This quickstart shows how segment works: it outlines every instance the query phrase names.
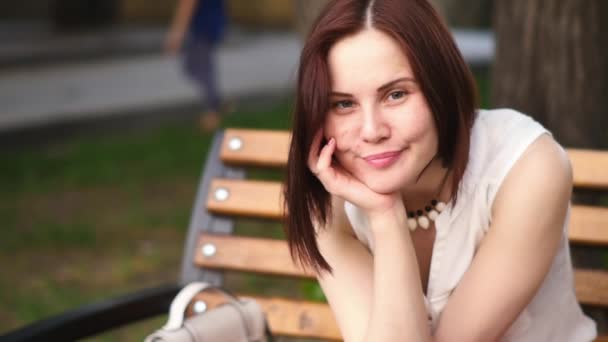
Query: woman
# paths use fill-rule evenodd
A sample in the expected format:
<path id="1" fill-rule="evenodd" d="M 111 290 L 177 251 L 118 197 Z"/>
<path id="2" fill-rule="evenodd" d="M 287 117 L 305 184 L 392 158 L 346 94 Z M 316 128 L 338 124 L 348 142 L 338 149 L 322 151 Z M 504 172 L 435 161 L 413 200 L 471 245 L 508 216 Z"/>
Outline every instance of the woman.
<path id="1" fill-rule="evenodd" d="M 591 341 L 596 335 L 595 323 L 583 314 L 574 294 L 567 230 L 572 171 L 566 154 L 549 132 L 529 117 L 511 110 L 476 110 L 475 84 L 444 23 L 426 0 L 339 0 L 331 2 L 312 28 L 301 55 L 285 197 L 288 213 L 287 236 L 293 258 L 314 270 L 336 318 L 345 341 Z"/>

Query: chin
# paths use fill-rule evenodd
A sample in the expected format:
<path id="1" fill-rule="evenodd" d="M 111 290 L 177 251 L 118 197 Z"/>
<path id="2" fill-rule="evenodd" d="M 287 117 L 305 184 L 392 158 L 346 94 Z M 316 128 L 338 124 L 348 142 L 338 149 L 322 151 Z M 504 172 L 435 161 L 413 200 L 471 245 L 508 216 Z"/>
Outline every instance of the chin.
<path id="1" fill-rule="evenodd" d="M 384 194 L 388 194 L 400 191 L 404 184 L 402 182 L 398 182 L 393 179 L 379 179 L 375 180 L 370 180 L 364 183 L 372 190 L 377 193 Z"/>
<path id="2" fill-rule="evenodd" d="M 371 177 L 365 180 L 364 182 L 369 188 L 375 192 L 382 194 L 387 194 L 396 192 L 400 192 L 403 188 L 413 184 L 416 182 L 410 177 L 403 177 L 403 175 L 397 176 L 390 176 L 388 175 L 383 177 Z"/>

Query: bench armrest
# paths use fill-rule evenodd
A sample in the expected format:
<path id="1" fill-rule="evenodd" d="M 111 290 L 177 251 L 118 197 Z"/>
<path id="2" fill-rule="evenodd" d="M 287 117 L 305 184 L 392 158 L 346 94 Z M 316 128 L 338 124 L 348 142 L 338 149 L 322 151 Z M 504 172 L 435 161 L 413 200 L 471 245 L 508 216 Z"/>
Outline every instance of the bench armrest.
<path id="1" fill-rule="evenodd" d="M 35 322 L 0 336 L 0 340 L 5 341 L 62 341 L 82 339 L 120 326 L 129 323 L 133 323 L 140 320 L 168 313 L 170 303 L 182 287 L 178 283 L 159 287 L 147 289 L 112 299 L 83 306 L 65 313 Z"/>

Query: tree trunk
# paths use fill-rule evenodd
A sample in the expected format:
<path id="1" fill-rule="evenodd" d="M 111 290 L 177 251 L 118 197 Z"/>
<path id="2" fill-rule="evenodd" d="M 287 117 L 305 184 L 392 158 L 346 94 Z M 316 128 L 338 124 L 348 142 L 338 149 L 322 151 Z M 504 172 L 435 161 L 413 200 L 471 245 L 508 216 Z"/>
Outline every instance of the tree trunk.
<path id="1" fill-rule="evenodd" d="M 496 38 L 496 53 L 493 67 L 492 98 L 492 107 L 511 107 L 531 115 L 551 131 L 558 142 L 567 147 L 608 149 L 608 35 L 608 0 L 496 0 L 494 7 L 494 22 Z M 573 263 L 578 267 L 593 268 L 605 268 L 606 253 L 604 249 L 587 246 L 572 246 Z M 608 313 L 600 308 L 585 307 L 585 312 L 596 320 L 600 332 L 608 330 Z M 577 190 L 573 198 L 574 202 L 596 204 L 602 200 L 595 194 Z"/>
<path id="2" fill-rule="evenodd" d="M 608 149 L 608 34 L 608 0 L 496 0 L 494 20 L 496 39 L 496 55 L 493 70 L 492 103 L 494 107 L 513 107 L 534 117 L 552 131 L 557 140 L 565 146 L 602 149 Z"/>

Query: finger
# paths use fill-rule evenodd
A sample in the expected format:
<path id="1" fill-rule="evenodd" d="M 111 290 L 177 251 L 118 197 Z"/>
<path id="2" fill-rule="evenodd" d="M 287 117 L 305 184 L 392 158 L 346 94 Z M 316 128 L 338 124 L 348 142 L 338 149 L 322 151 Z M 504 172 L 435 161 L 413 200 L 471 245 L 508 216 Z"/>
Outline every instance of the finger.
<path id="1" fill-rule="evenodd" d="M 317 166 L 318 174 L 326 170 L 331 166 L 332 156 L 335 150 L 335 139 L 332 137 L 328 142 L 322 149 L 317 162 Z"/>
<path id="2" fill-rule="evenodd" d="M 323 134 L 323 133 L 322 129 L 318 130 L 314 137 L 309 151 L 308 162 L 308 166 L 313 173 L 316 173 L 317 162 L 319 157 L 319 149 L 321 141 Z"/>

